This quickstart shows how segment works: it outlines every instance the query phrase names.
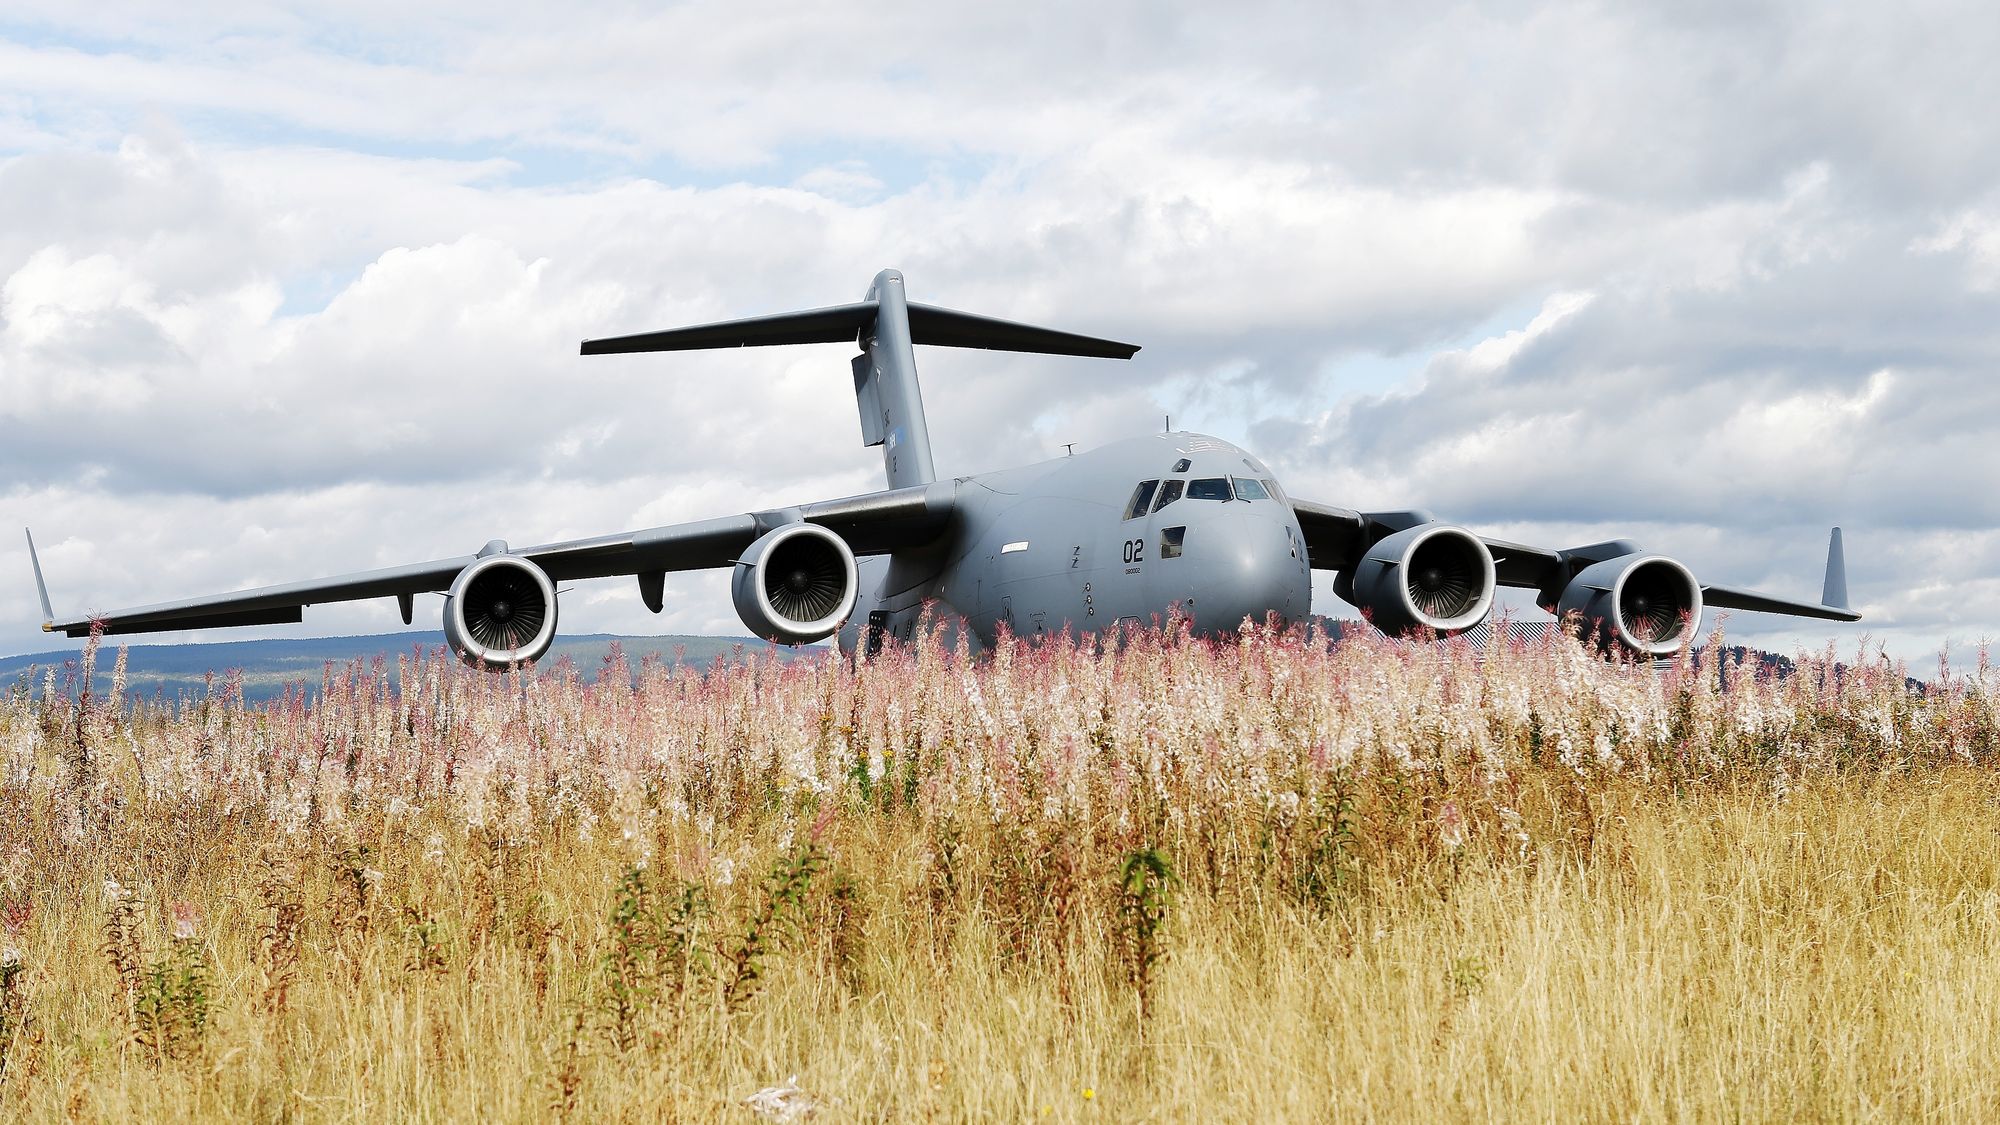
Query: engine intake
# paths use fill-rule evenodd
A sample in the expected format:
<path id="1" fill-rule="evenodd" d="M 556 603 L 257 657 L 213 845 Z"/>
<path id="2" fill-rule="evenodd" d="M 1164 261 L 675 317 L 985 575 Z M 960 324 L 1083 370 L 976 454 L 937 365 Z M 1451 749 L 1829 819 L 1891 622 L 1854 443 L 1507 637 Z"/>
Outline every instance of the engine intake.
<path id="1" fill-rule="evenodd" d="M 1450 634 L 1468 629 L 1486 619 L 1492 604 L 1496 582 L 1495 562 L 1483 541 L 1464 528 L 1432 522 L 1405 529 L 1375 542 L 1353 569 L 1350 600 L 1368 612 L 1372 624 L 1392 636 L 1419 627 Z"/>
<path id="2" fill-rule="evenodd" d="M 1703 606 L 1701 588 L 1687 567 L 1667 556 L 1633 554 L 1602 561 L 1580 571 L 1559 596 L 1557 610 L 1560 615 L 1578 614 L 1585 627 L 1597 625 L 1601 645 L 1617 644 L 1640 657 L 1661 657 L 1679 650 L 1698 628 Z"/>
<path id="3" fill-rule="evenodd" d="M 541 658 L 553 642 L 557 621 L 557 599 L 555 587 L 545 572 L 527 559 L 503 553 L 480 557 L 456 577 L 444 602 L 444 630 L 448 646 L 470 667 L 499 672 Z"/>
<path id="4" fill-rule="evenodd" d="M 732 598 L 740 618 L 755 635 L 777 643 L 797 645 L 821 640 L 837 631 L 854 608 L 858 591 L 858 574 L 854 555 L 842 538 L 825 528 L 802 522 L 781 526 L 756 539 L 737 562 L 732 578 Z"/>

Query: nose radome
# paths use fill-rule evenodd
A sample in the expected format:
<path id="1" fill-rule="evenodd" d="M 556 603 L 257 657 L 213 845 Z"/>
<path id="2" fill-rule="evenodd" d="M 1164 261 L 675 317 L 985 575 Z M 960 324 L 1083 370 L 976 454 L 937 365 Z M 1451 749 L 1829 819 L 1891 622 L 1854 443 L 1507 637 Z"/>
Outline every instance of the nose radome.
<path id="1" fill-rule="evenodd" d="M 1217 516 L 1208 527 L 1201 528 L 1209 542 L 1197 545 L 1204 554 L 1213 551 L 1213 561 L 1206 570 L 1206 588 L 1197 595 L 1196 625 L 1204 630 L 1233 631 L 1246 616 L 1259 623 L 1272 611 L 1289 620 L 1302 620 L 1310 608 L 1310 577 L 1300 558 L 1296 556 L 1285 523 L 1245 503 Z"/>

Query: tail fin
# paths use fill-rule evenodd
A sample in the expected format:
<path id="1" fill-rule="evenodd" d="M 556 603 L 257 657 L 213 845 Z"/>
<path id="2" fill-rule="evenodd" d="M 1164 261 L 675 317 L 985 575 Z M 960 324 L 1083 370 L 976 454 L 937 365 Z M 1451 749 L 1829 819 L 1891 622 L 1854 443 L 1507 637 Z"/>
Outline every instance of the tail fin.
<path id="1" fill-rule="evenodd" d="M 902 274 L 892 269 L 879 272 L 861 303 L 584 342 L 580 353 L 588 355 L 830 342 L 855 339 L 864 352 L 851 363 L 865 446 L 881 445 L 890 488 L 929 483 L 936 477 L 911 345 L 924 344 L 1033 353 L 1129 359 L 1138 346 L 907 302 Z"/>
<path id="2" fill-rule="evenodd" d="M 39 596 L 43 617 L 43 628 L 44 632 L 53 631 L 53 614 L 50 600 L 30 530 L 23 528 L 26 539 Z"/>
<path id="3" fill-rule="evenodd" d="M 1822 604 L 1842 609 L 1849 609 L 1841 527 L 1831 528 L 1822 598 Z"/>

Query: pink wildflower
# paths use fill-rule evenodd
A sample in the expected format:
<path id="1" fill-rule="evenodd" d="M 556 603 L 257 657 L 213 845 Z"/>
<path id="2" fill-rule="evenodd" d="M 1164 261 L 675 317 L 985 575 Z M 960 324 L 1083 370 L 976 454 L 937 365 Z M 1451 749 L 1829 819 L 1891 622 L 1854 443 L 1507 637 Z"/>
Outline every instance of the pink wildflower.
<path id="1" fill-rule="evenodd" d="M 169 905 L 172 917 L 171 934 L 175 941 L 185 941 L 194 939 L 197 935 L 200 919 L 199 914 L 193 904 L 182 901 L 175 901 Z"/>
<path id="2" fill-rule="evenodd" d="M 1455 800 L 1449 800 L 1444 803 L 1439 815 L 1439 827 L 1440 841 L 1447 849 L 1455 851 L 1466 843 L 1467 837 L 1465 821 Z"/>
<path id="3" fill-rule="evenodd" d="M 835 820 L 838 807 L 837 803 L 829 801 L 822 806 L 809 830 L 808 838 L 816 844 L 821 841 Z"/>
<path id="4" fill-rule="evenodd" d="M 9 939 L 18 939 L 32 916 L 32 903 L 25 899 L 8 901 L 4 908 L 0 908 L 0 924 Z"/>

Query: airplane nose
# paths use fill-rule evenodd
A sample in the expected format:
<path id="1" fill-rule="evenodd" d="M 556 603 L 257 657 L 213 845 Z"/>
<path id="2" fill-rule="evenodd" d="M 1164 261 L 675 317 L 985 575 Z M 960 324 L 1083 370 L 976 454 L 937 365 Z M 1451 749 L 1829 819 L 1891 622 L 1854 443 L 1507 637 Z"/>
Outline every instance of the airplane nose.
<path id="1" fill-rule="evenodd" d="M 1233 632 L 1246 616 L 1259 623 L 1272 611 L 1289 621 L 1302 620 L 1310 610 L 1310 576 L 1302 551 L 1298 550 L 1283 509 L 1274 504 L 1237 501 L 1190 531 L 1188 553 L 1200 558 L 1203 572 L 1195 602 L 1194 628 L 1202 632 Z"/>

